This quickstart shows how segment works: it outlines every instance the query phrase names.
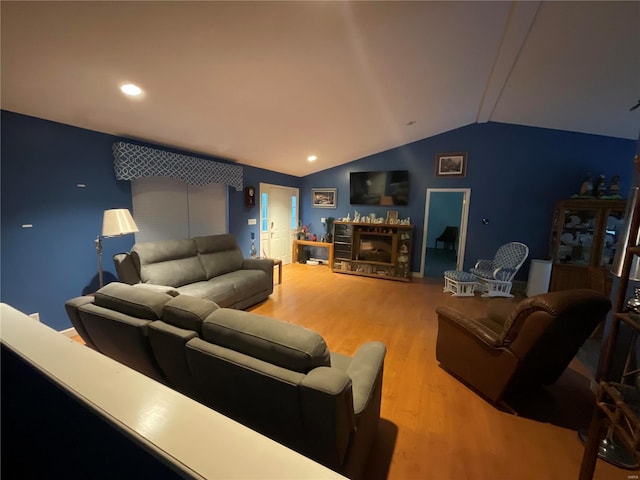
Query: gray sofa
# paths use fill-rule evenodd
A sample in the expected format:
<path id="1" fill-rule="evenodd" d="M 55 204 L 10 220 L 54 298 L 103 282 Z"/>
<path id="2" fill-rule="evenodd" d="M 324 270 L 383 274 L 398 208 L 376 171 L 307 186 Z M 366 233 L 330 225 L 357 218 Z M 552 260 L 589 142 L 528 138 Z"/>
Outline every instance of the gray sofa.
<path id="1" fill-rule="evenodd" d="M 90 347 L 161 382 L 301 453 L 351 478 L 359 478 L 366 458 L 376 434 L 380 412 L 383 367 L 386 348 L 381 342 L 366 342 L 351 357 L 329 351 L 322 337 L 315 332 L 296 325 L 238 310 L 223 308 L 208 300 L 184 295 L 175 296 L 115 282 L 102 288 L 93 296 L 77 297 L 66 302 L 66 310 L 75 328 Z"/>
<path id="2" fill-rule="evenodd" d="M 140 284 L 147 288 L 159 291 L 172 291 L 210 300 L 222 307 L 244 309 L 266 299 L 273 291 L 273 259 L 262 259 L 244 258 L 234 236 L 229 234 L 189 238 L 191 239 L 135 243 L 130 253 L 121 253 L 113 256 L 119 281 L 130 285 Z"/>

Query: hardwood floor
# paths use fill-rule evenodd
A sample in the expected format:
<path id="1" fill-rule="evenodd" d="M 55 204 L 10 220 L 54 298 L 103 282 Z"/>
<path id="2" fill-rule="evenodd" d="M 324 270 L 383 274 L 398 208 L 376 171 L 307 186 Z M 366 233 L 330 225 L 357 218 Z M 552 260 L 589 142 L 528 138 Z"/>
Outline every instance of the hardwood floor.
<path id="1" fill-rule="evenodd" d="M 388 349 L 385 366 L 380 430 L 363 478 L 398 480 L 416 479 L 425 480 L 471 479 L 477 480 L 528 479 L 563 480 L 577 478 L 584 447 L 577 435 L 577 429 L 589 421 L 593 398 L 589 385 L 588 371 L 575 360 L 555 385 L 535 395 L 513 400 L 511 404 L 518 411 L 518 415 L 502 411 L 491 405 L 438 366 L 435 355 L 437 329 L 436 306 L 449 305 L 473 316 L 480 315 L 488 302 L 518 302 L 505 299 L 456 298 L 442 292 L 442 281 L 417 279 L 410 283 L 397 282 L 331 273 L 327 266 L 284 265 L 282 285 L 276 285 L 270 299 L 254 307 L 250 311 L 308 327 L 322 334 L 330 349 L 350 355 L 366 340 L 384 341 Z M 635 477 L 636 472 L 619 469 L 598 459 L 594 480 L 621 480 Z"/>

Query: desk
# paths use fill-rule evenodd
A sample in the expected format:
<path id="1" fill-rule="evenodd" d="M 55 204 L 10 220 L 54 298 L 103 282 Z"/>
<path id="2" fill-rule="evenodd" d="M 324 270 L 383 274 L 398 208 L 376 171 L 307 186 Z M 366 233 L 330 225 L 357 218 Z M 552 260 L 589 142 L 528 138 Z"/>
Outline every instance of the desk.
<path id="1" fill-rule="evenodd" d="M 298 254 L 298 250 L 299 246 L 308 246 L 326 248 L 328 252 L 328 259 L 329 267 L 331 268 L 333 264 L 334 252 L 334 247 L 333 243 L 322 242 L 306 240 L 302 240 L 294 239 L 293 241 L 292 258 L 292 262 L 297 262 Z"/>

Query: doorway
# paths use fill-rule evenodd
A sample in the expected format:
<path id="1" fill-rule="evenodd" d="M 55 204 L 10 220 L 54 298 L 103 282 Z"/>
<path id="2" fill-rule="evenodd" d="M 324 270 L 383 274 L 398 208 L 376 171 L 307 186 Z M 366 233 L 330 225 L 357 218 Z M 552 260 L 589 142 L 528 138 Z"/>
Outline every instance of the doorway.
<path id="1" fill-rule="evenodd" d="M 259 251 L 261 256 L 281 259 L 285 265 L 292 262 L 292 241 L 298 224 L 299 212 L 299 200 L 297 188 L 260 183 L 260 238 Z"/>
<path id="2" fill-rule="evenodd" d="M 443 272 L 447 270 L 463 270 L 467 226 L 471 189 L 427 189 L 426 198 L 420 275 L 429 278 L 442 278 Z M 453 239 L 449 234 L 454 230 Z"/>

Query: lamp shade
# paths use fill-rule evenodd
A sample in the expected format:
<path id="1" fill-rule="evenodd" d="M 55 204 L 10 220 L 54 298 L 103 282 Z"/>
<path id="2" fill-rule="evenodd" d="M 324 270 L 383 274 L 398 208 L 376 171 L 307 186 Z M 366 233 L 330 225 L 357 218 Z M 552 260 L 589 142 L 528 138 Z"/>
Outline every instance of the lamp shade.
<path id="1" fill-rule="evenodd" d="M 104 211 L 102 231 L 102 236 L 107 237 L 118 236 L 138 232 L 138 228 L 130 213 L 127 209 L 111 209 Z"/>

